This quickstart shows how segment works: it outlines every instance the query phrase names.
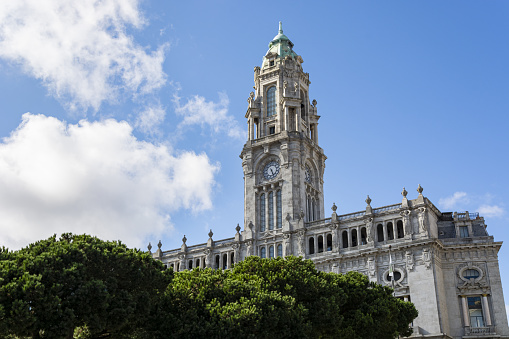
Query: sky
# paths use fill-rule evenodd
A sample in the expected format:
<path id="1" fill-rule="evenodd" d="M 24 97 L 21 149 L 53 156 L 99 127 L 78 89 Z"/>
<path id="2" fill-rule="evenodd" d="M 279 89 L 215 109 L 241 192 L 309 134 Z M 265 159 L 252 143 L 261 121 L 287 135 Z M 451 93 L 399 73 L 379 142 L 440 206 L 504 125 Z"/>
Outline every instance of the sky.
<path id="1" fill-rule="evenodd" d="M 238 222 L 243 229 L 243 174 L 239 155 L 245 141 L 247 99 L 253 87 L 253 66 L 260 66 L 269 43 L 277 33 L 279 20 L 304 62 L 303 69 L 310 74 L 310 99 L 317 99 L 319 119 L 318 141 L 327 156 L 324 184 L 326 214 L 334 202 L 342 214 L 363 210 L 368 193 L 374 207 L 398 203 L 404 186 L 413 200 L 419 183 L 425 194 L 441 211 L 478 212 L 485 218 L 489 233 L 498 241 L 509 240 L 508 146 L 509 106 L 509 2 L 501 0 L 483 1 L 458 0 L 442 1 L 295 1 L 291 2 L 86 0 L 80 2 L 21 0 L 0 2 L 0 245 L 15 249 L 62 232 L 86 233 L 145 249 L 161 240 L 164 250 L 180 247 L 184 234 L 190 244 L 206 243 L 211 228 L 216 240 L 233 236 Z M 509 247 L 504 245 L 498 255 L 507 306 L 509 298 Z"/>

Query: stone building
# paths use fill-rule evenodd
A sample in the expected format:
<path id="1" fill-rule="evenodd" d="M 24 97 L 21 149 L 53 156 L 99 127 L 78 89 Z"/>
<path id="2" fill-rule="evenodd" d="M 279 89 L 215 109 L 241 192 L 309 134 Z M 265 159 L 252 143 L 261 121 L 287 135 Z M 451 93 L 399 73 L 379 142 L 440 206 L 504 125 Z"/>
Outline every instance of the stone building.
<path id="1" fill-rule="evenodd" d="M 196 267 L 209 267 L 217 269 L 228 269 L 235 263 L 250 255 L 270 258 L 291 255 L 302 256 L 313 261 L 318 269 L 327 272 L 345 273 L 354 270 L 365 274 L 371 281 L 394 287 L 396 296 L 414 303 L 420 314 L 413 323 L 414 337 L 439 338 L 509 338 L 509 332 L 497 256 L 502 244 L 487 233 L 484 219 L 476 213 L 442 212 L 422 194 L 424 189 L 419 185 L 416 199 L 408 199 L 406 189 L 402 191 L 402 201 L 392 205 L 374 208 L 368 195 L 365 210 L 342 215 L 336 213 L 336 206 L 332 205 L 332 213 L 327 215 L 324 208 L 323 177 L 326 157 L 318 141 L 318 125 L 317 102 L 309 100 L 309 74 L 304 72 L 302 67 L 303 59 L 293 51 L 293 43 L 284 34 L 280 23 L 279 32 L 270 43 L 261 66 L 254 68 L 254 92 L 249 93 L 247 113 L 248 139 L 241 152 L 244 177 L 244 229 L 237 225 L 234 237 L 215 241 L 211 230 L 207 243 L 187 246 L 185 236 L 181 248 L 162 252 L 160 241 L 154 256 L 176 270 L 192 269 Z M 393 276 L 389 276 L 390 255 L 394 268 Z"/>

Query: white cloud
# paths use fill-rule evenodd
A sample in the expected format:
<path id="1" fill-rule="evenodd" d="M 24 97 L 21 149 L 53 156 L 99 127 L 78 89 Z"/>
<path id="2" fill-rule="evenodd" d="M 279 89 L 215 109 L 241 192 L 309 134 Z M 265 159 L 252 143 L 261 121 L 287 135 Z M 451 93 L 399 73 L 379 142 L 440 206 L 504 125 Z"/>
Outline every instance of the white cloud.
<path id="1" fill-rule="evenodd" d="M 126 27 L 130 26 L 139 29 L 146 23 L 138 8 L 138 0 L 87 0 L 75 1 L 53 0 L 17 0 L 0 2 L 0 58 L 16 63 L 21 65 L 27 74 L 43 81 L 52 94 L 71 109 L 82 108 L 86 110 L 91 107 L 96 111 L 104 100 L 115 101 L 120 93 L 128 95 L 144 94 L 160 87 L 166 82 L 166 76 L 162 69 L 165 46 L 160 46 L 157 50 L 150 52 L 135 43 L 133 37 L 126 34 Z"/>
<path id="2" fill-rule="evenodd" d="M 478 211 L 481 216 L 490 217 L 499 217 L 503 215 L 505 210 L 501 207 L 496 205 L 489 205 L 483 204 L 485 205 L 481 205 L 478 209 Z"/>
<path id="3" fill-rule="evenodd" d="M 228 112 L 229 98 L 225 93 L 219 93 L 220 102 L 216 103 L 212 101 L 208 101 L 202 96 L 196 95 L 189 99 L 186 104 L 182 106 L 180 103 L 180 98 L 175 96 L 174 101 L 176 105 L 176 113 L 183 116 L 183 120 L 179 126 L 199 125 L 203 128 L 210 127 L 213 133 L 225 133 L 230 137 L 243 140 L 245 136 L 245 132 L 240 128 L 237 122 Z"/>
<path id="4" fill-rule="evenodd" d="M 132 127 L 127 123 L 110 119 L 100 122 L 82 121 L 77 125 L 68 124 L 55 118 L 26 113 L 19 127 L 0 143 L 0 230 L 2 245 L 15 249 L 57 233 L 68 232 L 93 234 L 105 239 L 121 239 L 130 246 L 145 246 L 146 237 L 172 231 L 170 214 L 179 209 L 186 208 L 197 211 L 211 208 L 211 195 L 218 166 L 211 163 L 206 155 L 186 152 L 175 155 L 165 146 L 137 140 L 132 134 Z"/>
<path id="5" fill-rule="evenodd" d="M 166 113 L 165 109 L 160 106 L 147 107 L 144 111 L 140 113 L 136 120 L 135 125 L 138 128 L 143 132 L 147 134 L 153 134 L 158 132 L 158 126 L 164 121 Z"/>
<path id="6" fill-rule="evenodd" d="M 452 209 L 456 208 L 458 204 L 464 204 L 468 203 L 469 199 L 466 192 L 455 192 L 453 195 L 445 198 L 440 198 L 439 200 L 439 204 L 441 208 L 446 209 Z"/>

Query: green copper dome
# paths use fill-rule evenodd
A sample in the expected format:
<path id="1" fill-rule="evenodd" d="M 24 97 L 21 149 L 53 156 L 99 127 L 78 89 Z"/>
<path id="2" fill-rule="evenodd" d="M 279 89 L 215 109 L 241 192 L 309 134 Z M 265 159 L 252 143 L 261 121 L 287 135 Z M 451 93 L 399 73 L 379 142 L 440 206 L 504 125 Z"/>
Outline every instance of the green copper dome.
<path id="1" fill-rule="evenodd" d="M 266 58 L 270 54 L 277 54 L 278 58 L 283 58 L 287 56 L 296 57 L 298 56 L 292 49 L 294 45 L 287 36 L 283 34 L 282 24 L 283 23 L 279 22 L 279 29 L 278 33 L 269 44 L 269 49 L 266 54 Z"/>

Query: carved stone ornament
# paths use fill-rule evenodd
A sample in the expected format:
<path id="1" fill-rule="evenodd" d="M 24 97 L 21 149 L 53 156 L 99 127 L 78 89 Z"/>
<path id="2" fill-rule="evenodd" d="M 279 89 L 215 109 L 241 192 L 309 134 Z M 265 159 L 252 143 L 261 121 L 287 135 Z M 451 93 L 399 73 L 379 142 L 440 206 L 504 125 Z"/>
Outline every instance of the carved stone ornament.
<path id="1" fill-rule="evenodd" d="M 314 107 L 316 107 L 317 103 L 318 102 L 314 99 L 313 98 L 312 105 Z"/>
<path id="2" fill-rule="evenodd" d="M 375 257 L 371 256 L 369 258 L 368 256 L 367 263 L 368 271 L 368 275 L 373 278 L 376 276 L 376 269 L 375 265 L 376 265 L 375 261 Z"/>
<path id="3" fill-rule="evenodd" d="M 423 249 L 422 258 L 423 262 L 426 268 L 429 269 L 431 268 L 431 252 L 429 248 L 425 248 Z"/>
<path id="4" fill-rule="evenodd" d="M 422 207 L 418 209 L 419 213 L 418 216 L 419 228 L 420 232 L 422 232 L 427 235 L 427 230 L 428 232 L 427 225 L 427 217 L 426 208 L 424 207 Z"/>
<path id="5" fill-rule="evenodd" d="M 157 245 L 159 250 L 161 249 L 162 245 L 161 241 L 160 239 Z"/>
<path id="6" fill-rule="evenodd" d="M 417 190 L 420 196 L 421 194 L 422 196 L 423 189 L 419 183 Z"/>
<path id="7" fill-rule="evenodd" d="M 405 254 L 405 259 L 407 271 L 412 271 L 414 268 L 415 263 L 414 261 L 414 257 L 412 251 L 406 251 Z"/>
<path id="8" fill-rule="evenodd" d="M 152 247 L 152 246 L 150 242 L 149 243 L 147 247 L 150 254 Z"/>
<path id="9" fill-rule="evenodd" d="M 394 267 L 392 272 L 396 272 L 400 273 L 400 277 L 399 279 L 394 281 L 394 286 L 397 287 L 403 287 L 403 282 L 405 278 L 406 274 L 405 275 L 405 270 L 398 267 Z M 385 286 L 392 286 L 392 281 L 388 280 L 389 269 L 385 269 L 381 275 L 381 280 Z"/>
<path id="10" fill-rule="evenodd" d="M 369 207 L 370 205 L 370 204 L 372 201 L 370 197 L 368 196 L 370 195 L 367 195 L 367 199 L 364 201 L 366 202 Z"/>
<path id="11" fill-rule="evenodd" d="M 333 208 L 331 208 L 334 213 L 336 213 L 337 207 L 335 203 L 334 202 L 332 207 Z"/>
<path id="12" fill-rule="evenodd" d="M 458 289 L 463 293 L 469 292 L 472 293 L 489 293 L 490 288 L 489 287 L 485 280 L 485 273 L 483 269 L 479 266 L 475 265 L 471 262 L 468 262 L 467 264 L 459 268 L 457 274 L 460 279 L 460 283 Z M 464 272 L 467 270 L 473 270 L 477 271 L 479 275 L 475 278 L 468 278 L 464 277 Z"/>
<path id="13" fill-rule="evenodd" d="M 369 242 L 373 242 L 374 240 L 373 233 L 374 235 L 374 219 L 372 218 L 368 218 L 366 221 L 367 240 Z"/>
<path id="14" fill-rule="evenodd" d="M 240 233 L 241 228 L 239 224 L 238 223 L 235 229 L 237 233 Z"/>
<path id="15" fill-rule="evenodd" d="M 210 230 L 208 234 L 209 238 L 211 238 L 212 240 L 213 233 L 211 229 Z"/>
<path id="16" fill-rule="evenodd" d="M 187 239 L 185 235 L 184 236 L 182 239 L 183 244 L 186 244 Z"/>
<path id="17" fill-rule="evenodd" d="M 294 89 L 295 95 L 298 95 L 299 91 L 299 84 L 300 83 L 296 82 L 294 84 Z"/>
<path id="18" fill-rule="evenodd" d="M 305 232 L 306 231 L 302 230 L 298 232 L 298 236 L 299 252 L 299 256 L 304 256 L 305 254 Z"/>
<path id="19" fill-rule="evenodd" d="M 405 210 L 401 212 L 400 213 L 400 214 L 403 218 L 403 226 L 405 234 L 408 235 L 412 234 L 412 230 L 410 218 L 411 212 L 410 210 Z"/>
<path id="20" fill-rule="evenodd" d="M 404 187 L 402 193 L 401 191 L 402 196 L 406 198 L 406 197 L 408 193 Z"/>

